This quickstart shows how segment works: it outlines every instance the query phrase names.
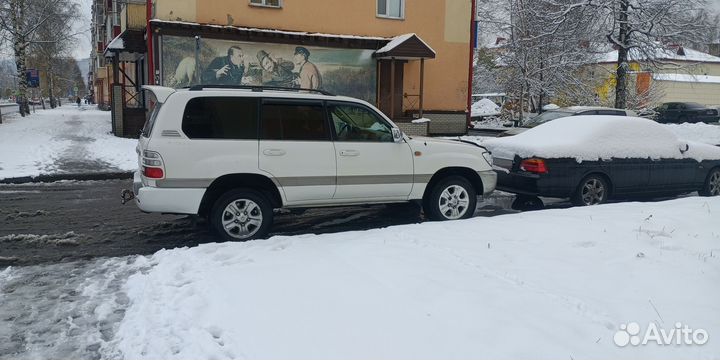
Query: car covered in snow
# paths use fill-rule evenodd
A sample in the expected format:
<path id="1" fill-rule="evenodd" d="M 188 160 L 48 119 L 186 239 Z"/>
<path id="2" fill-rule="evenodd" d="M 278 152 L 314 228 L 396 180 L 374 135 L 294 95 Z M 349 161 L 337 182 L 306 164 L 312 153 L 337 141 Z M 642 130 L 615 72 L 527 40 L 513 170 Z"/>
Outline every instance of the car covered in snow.
<path id="1" fill-rule="evenodd" d="M 493 154 L 495 168 L 498 173 L 498 189 L 520 195 L 525 198 L 537 201 L 536 197 L 570 198 L 575 205 L 593 205 L 603 203 L 610 199 L 619 199 L 667 196 L 698 191 L 701 195 L 716 196 L 720 194 L 720 147 L 706 144 L 681 140 L 664 126 L 651 120 L 633 117 L 595 115 L 560 118 L 541 125 L 515 136 L 488 140 L 483 143 Z"/>
<path id="2" fill-rule="evenodd" d="M 553 120 L 566 117 L 588 115 L 599 115 L 622 116 L 637 116 L 634 112 L 630 110 L 619 109 L 603 107 L 577 106 L 571 106 L 573 107 L 559 108 L 546 111 L 525 121 L 518 127 L 510 129 L 499 134 L 498 137 L 503 137 L 516 135 L 529 129 Z"/>
<path id="3" fill-rule="evenodd" d="M 223 238 L 229 240 L 247 240 L 265 235 L 272 225 L 274 209 L 390 203 L 418 202 L 432 220 L 450 220 L 468 218 L 474 214 L 477 196 L 493 192 L 496 182 L 490 153 L 479 145 L 457 141 L 407 136 L 379 110 L 365 101 L 317 91 L 262 87 L 199 86 L 177 90 L 164 87 L 146 86 L 154 108 L 142 132 L 137 149 L 140 172 L 135 173 L 133 193 L 124 192 L 125 200 L 132 195 L 141 210 L 148 212 L 195 214 L 205 217 Z"/>

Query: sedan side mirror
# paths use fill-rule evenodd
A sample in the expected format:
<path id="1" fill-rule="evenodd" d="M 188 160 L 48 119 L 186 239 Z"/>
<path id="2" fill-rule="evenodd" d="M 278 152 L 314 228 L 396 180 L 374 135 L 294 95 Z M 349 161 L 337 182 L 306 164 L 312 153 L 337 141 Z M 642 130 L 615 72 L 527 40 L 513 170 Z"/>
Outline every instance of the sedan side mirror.
<path id="1" fill-rule="evenodd" d="M 684 143 L 682 144 L 681 144 L 679 149 L 682 154 L 683 152 L 683 154 L 689 150 L 689 145 L 688 143 Z"/>
<path id="2" fill-rule="evenodd" d="M 403 139 L 402 131 L 398 128 L 392 128 L 392 134 L 394 142 L 401 142 Z"/>

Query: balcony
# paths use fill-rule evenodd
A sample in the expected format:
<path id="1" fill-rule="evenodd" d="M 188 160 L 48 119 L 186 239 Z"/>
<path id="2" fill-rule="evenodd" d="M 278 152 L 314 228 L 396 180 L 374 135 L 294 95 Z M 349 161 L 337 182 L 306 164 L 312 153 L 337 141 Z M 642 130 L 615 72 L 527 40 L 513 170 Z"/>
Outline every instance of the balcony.
<path id="1" fill-rule="evenodd" d="M 145 29 L 146 25 L 147 25 L 146 2 L 141 0 L 129 0 L 122 5 L 120 16 L 121 33 L 127 30 L 140 30 Z"/>

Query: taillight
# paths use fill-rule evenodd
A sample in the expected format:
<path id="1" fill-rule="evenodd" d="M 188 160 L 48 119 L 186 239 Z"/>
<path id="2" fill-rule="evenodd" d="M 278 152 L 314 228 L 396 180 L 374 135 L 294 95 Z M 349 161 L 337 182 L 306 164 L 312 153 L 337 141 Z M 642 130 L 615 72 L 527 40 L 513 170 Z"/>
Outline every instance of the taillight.
<path id="1" fill-rule="evenodd" d="M 162 168 L 150 167 L 143 167 L 143 175 L 148 178 L 156 179 L 160 179 L 164 177 L 164 172 Z"/>
<path id="2" fill-rule="evenodd" d="M 544 160 L 540 159 L 526 159 L 521 161 L 520 168 L 522 170 L 528 172 L 542 174 L 548 173 L 548 170 Z"/>
<path id="3" fill-rule="evenodd" d="M 143 175 L 148 178 L 155 179 L 160 179 L 164 178 L 164 164 L 162 158 L 158 152 L 145 150 L 142 154 L 142 163 Z"/>

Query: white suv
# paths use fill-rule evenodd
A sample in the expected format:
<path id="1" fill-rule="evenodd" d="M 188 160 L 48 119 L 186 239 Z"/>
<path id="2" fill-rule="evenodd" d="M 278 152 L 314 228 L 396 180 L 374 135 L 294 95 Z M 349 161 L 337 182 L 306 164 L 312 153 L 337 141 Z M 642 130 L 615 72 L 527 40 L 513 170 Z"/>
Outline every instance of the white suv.
<path id="1" fill-rule="evenodd" d="M 226 240 L 245 240 L 264 236 L 272 225 L 274 209 L 422 201 L 426 215 L 435 220 L 447 220 L 467 218 L 473 215 L 478 195 L 491 193 L 497 184 L 490 153 L 480 146 L 458 141 L 405 136 L 394 124 L 372 105 L 357 99 L 316 92 L 256 87 L 196 87 L 178 90 L 155 86 L 145 86 L 153 109 L 140 137 L 137 148 L 140 171 L 135 174 L 133 193 L 138 207 L 145 212 L 196 214 L 207 218 L 212 227 Z"/>

